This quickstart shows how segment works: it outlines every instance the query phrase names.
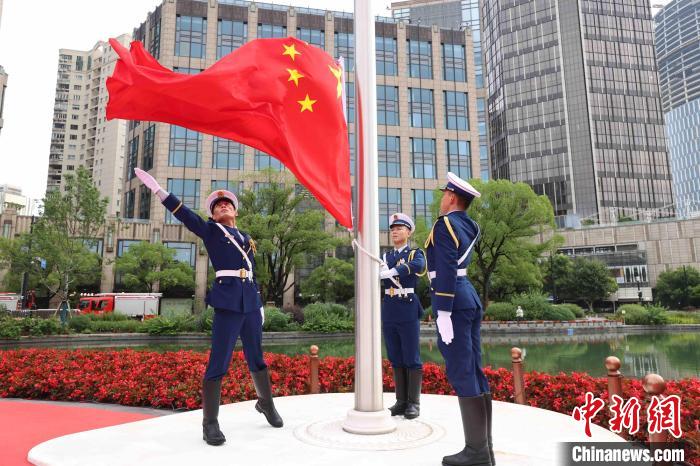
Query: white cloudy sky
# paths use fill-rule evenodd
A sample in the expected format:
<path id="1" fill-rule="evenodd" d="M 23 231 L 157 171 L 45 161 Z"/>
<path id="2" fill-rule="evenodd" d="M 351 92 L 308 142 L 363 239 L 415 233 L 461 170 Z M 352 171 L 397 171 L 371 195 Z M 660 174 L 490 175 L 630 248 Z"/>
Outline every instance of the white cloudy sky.
<path id="1" fill-rule="evenodd" d="M 0 134 L 0 184 L 8 183 L 21 187 L 27 196 L 38 199 L 43 197 L 46 183 L 53 111 L 55 81 L 59 48 L 89 50 L 96 41 L 131 32 L 161 0 L 4 0 L 0 28 L 0 63 L 10 75 L 4 111 L 4 126 Z M 290 4 L 315 8 L 352 11 L 353 0 L 268 0 L 268 3 Z M 388 8 L 391 0 L 373 0 L 375 14 L 389 15 Z M 652 0 L 653 5 L 666 5 L 671 0 Z"/>

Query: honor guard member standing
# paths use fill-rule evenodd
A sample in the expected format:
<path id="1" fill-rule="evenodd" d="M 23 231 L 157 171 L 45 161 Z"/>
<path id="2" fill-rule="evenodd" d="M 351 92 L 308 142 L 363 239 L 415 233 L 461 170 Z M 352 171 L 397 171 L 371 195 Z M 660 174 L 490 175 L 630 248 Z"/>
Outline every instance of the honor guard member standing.
<path id="1" fill-rule="evenodd" d="M 486 466 L 495 464 L 491 439 L 491 399 L 488 383 L 481 366 L 480 328 L 483 310 L 478 294 L 467 277 L 467 268 L 470 262 L 473 249 L 480 235 L 479 225 L 467 215 L 466 211 L 475 197 L 480 197 L 480 193 L 469 184 L 452 173 L 448 173 L 447 184 L 442 190 L 443 194 L 440 205 L 440 216 L 434 224 L 425 245 L 431 289 L 431 302 L 438 330 L 438 346 L 445 360 L 447 377 L 458 396 L 466 446 L 460 453 L 443 457 L 443 466 Z"/>
<path id="2" fill-rule="evenodd" d="M 274 406 L 270 379 L 261 346 L 264 311 L 253 272 L 255 244 L 249 236 L 236 228 L 236 218 L 238 214 L 238 200 L 234 194 L 225 190 L 214 191 L 207 199 L 205 206 L 210 217 L 207 222 L 188 208 L 175 196 L 164 191 L 148 173 L 136 168 L 135 172 L 139 179 L 159 197 L 166 208 L 191 231 L 203 240 L 216 274 L 216 278 L 207 297 L 207 304 L 215 309 L 212 330 L 212 348 L 203 381 L 202 395 L 203 413 L 203 438 L 209 445 L 222 445 L 226 439 L 219 427 L 218 420 L 222 379 L 227 372 L 230 364 L 234 347 L 239 335 L 242 341 L 244 354 L 253 380 L 258 400 L 255 406 L 256 410 L 264 414 L 268 422 L 275 427 L 283 427 L 283 421 Z"/>
<path id="3" fill-rule="evenodd" d="M 396 396 L 396 403 L 389 409 L 392 415 L 403 415 L 407 419 L 413 419 L 419 416 L 420 396 L 422 381 L 422 365 L 419 346 L 420 322 L 423 310 L 415 291 L 418 277 L 425 274 L 425 258 L 422 249 L 412 249 L 408 247 L 408 240 L 414 229 L 414 223 L 410 217 L 401 212 L 390 216 L 389 222 L 394 249 L 384 254 L 381 275 L 384 290 L 381 311 L 383 333 L 388 356 L 393 368 Z"/>

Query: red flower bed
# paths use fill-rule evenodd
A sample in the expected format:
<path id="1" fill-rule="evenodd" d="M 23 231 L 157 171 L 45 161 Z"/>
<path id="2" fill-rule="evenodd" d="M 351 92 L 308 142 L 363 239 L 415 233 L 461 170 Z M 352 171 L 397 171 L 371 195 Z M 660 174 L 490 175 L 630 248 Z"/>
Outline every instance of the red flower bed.
<path id="1" fill-rule="evenodd" d="M 0 397 L 117 403 L 123 405 L 178 409 L 198 409 L 201 403 L 200 388 L 208 354 L 189 351 L 163 353 L 131 350 L 115 351 L 30 349 L 0 351 Z M 570 415 L 575 407 L 583 404 L 585 393 L 589 391 L 606 401 L 606 406 L 594 419 L 595 423 L 607 428 L 610 417 L 606 379 L 579 373 L 551 375 L 537 372 L 525 373 L 526 397 L 530 405 Z M 682 439 L 692 465 L 700 466 L 700 379 L 695 378 L 667 382 L 666 395 L 677 394 L 682 398 Z M 265 358 L 270 368 L 274 394 L 278 396 L 305 394 L 309 392 L 309 356 L 295 357 L 266 353 Z M 325 357 L 319 361 L 320 392 L 352 392 L 354 378 L 354 358 Z M 242 352 L 235 352 L 228 375 L 222 384 L 222 403 L 228 403 L 255 399 L 255 393 Z M 496 400 L 513 402 L 513 379 L 509 370 L 485 368 L 485 372 Z M 454 394 L 442 366 L 427 362 L 424 366 L 423 393 Z M 635 396 L 643 400 L 644 394 L 640 380 L 625 379 L 623 388 L 626 399 Z M 386 359 L 383 363 L 385 391 L 393 391 L 393 383 L 390 365 Z M 644 440 L 646 436 L 646 402 L 642 403 L 640 431 L 633 439 Z"/>

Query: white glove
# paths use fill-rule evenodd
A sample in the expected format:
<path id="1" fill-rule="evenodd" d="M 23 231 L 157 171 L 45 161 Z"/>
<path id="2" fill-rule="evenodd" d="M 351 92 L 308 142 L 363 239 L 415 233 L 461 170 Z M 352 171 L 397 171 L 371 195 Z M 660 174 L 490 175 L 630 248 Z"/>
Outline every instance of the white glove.
<path id="1" fill-rule="evenodd" d="M 134 169 L 135 174 L 143 184 L 149 188 L 153 192 L 155 193 L 162 188 L 155 179 L 151 175 L 144 171 L 139 168 Z"/>
<path id="2" fill-rule="evenodd" d="M 384 262 L 382 262 L 380 268 L 380 273 L 389 270 L 388 265 Z"/>
<path id="3" fill-rule="evenodd" d="M 436 322 L 440 336 L 443 342 L 447 345 L 451 343 L 454 337 L 453 325 L 451 319 L 451 312 L 438 310 L 438 314 Z"/>
<path id="4" fill-rule="evenodd" d="M 398 275 L 398 273 L 395 268 L 393 268 L 389 270 L 382 270 L 380 273 L 380 278 L 383 279 L 387 279 L 394 276 Z"/>
<path id="5" fill-rule="evenodd" d="M 261 307 L 260 310 L 261 315 L 262 319 L 261 325 L 264 324 L 265 320 L 265 316 L 264 307 Z"/>

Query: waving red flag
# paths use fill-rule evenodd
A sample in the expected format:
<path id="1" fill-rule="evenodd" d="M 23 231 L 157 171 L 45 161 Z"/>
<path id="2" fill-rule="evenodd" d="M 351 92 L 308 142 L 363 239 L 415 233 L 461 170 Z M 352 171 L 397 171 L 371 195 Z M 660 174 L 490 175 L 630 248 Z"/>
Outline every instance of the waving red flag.
<path id="1" fill-rule="evenodd" d="M 239 142 L 258 149 L 280 160 L 342 225 L 352 228 L 349 148 L 342 101 L 342 69 L 325 51 L 293 38 L 281 39 L 260 39 L 249 42 L 197 75 L 180 74 L 163 67 L 143 47 L 139 41 L 132 42 L 130 52 L 112 38 L 109 42 L 119 57 L 113 74 L 107 81 L 109 96 L 106 119 L 116 118 L 165 122 Z"/>

